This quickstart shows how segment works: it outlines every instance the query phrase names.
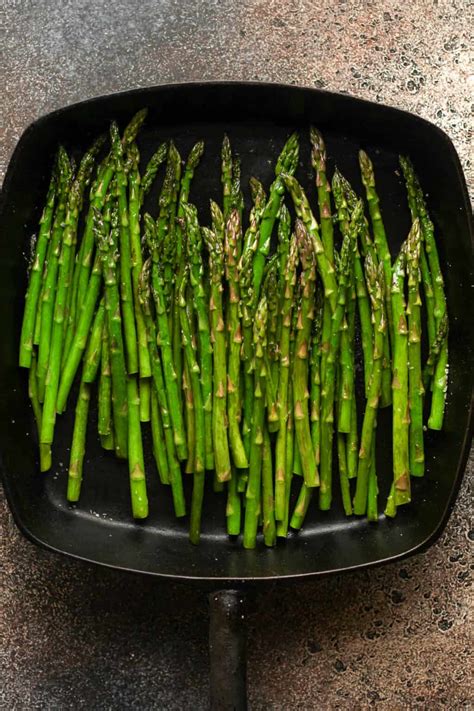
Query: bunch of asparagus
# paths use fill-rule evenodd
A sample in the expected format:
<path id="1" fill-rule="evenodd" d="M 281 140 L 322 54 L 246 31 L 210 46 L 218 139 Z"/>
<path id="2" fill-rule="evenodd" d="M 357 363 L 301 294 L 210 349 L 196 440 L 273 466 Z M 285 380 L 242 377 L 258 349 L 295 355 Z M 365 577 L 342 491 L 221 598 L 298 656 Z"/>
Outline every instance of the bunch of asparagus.
<path id="1" fill-rule="evenodd" d="M 265 544 L 271 546 L 291 528 L 301 529 L 315 491 L 322 511 L 332 507 L 333 469 L 338 472 L 343 511 L 376 521 L 379 517 L 376 454 L 377 409 L 393 406 L 393 482 L 384 513 L 394 517 L 398 506 L 410 502 L 410 478 L 424 475 L 424 412 L 429 410 L 428 428 L 442 428 L 447 382 L 447 315 L 443 281 L 433 230 L 420 184 L 409 159 L 400 158 L 412 220 L 411 230 L 394 261 L 390 255 L 371 160 L 360 150 L 359 161 L 369 218 L 365 214 L 364 202 L 337 169 L 329 179 L 323 137 L 314 127 L 310 132 L 318 204 L 312 206 L 295 176 L 299 152 L 299 137 L 294 133 L 282 148 L 268 192 L 256 178 L 251 179 L 252 208 L 245 222 L 239 163 L 226 136 L 222 145 L 222 203 L 210 202 L 210 227 L 201 226 L 197 208 L 189 201 L 191 185 L 205 146 L 199 141 L 183 164 L 174 142 L 160 145 L 141 175 L 136 137 L 147 115 L 145 110 L 135 115 L 121 136 L 117 124 L 111 125 L 109 147 L 100 161 L 106 138 L 99 138 L 84 155 L 77 169 L 63 147 L 59 148 L 39 229 L 30 273 L 20 343 L 19 365 L 29 369 L 29 391 L 38 429 L 41 471 L 49 470 L 57 414 L 64 412 L 76 375 L 79 383 L 67 489 L 68 502 L 80 500 L 89 410 L 93 385 L 97 379 L 98 433 L 103 447 L 128 460 L 132 515 L 139 520 L 149 515 L 142 438 L 142 424 L 150 422 L 154 457 L 160 481 L 170 487 L 175 515 L 186 516 L 182 471 L 194 475 L 190 513 L 190 541 L 199 542 L 206 471 L 212 472 L 215 492 L 226 490 L 227 533 L 242 536 L 245 548 L 253 548 L 261 525 Z M 162 164 L 166 165 L 156 218 L 142 212 L 143 202 Z M 361 334 L 365 399 L 357 403 L 354 343 Z M 422 293 L 425 305 L 429 356 L 422 365 Z M 299 494 L 291 511 L 292 482 L 299 481 Z M 424 398 L 431 389 L 431 403 L 424 409 Z M 84 204 L 84 227 L 79 231 Z"/>

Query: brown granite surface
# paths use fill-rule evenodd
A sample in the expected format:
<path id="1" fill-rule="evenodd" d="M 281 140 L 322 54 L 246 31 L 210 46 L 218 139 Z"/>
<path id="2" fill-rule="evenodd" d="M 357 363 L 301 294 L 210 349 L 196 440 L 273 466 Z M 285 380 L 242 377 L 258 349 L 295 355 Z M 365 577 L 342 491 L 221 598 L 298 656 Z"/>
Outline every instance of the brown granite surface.
<path id="1" fill-rule="evenodd" d="M 447 130 L 459 151 L 472 195 L 472 107 L 474 72 L 469 46 L 469 26 L 473 27 L 473 5 L 466 0 L 414 0 L 410 2 L 241 0 L 199 1 L 51 0 L 4 0 L 0 169 L 2 176 L 16 141 L 31 120 L 61 105 L 99 94 L 170 81 L 205 79 L 255 79 L 281 81 L 347 92 L 414 111 Z M 249 692 L 252 709 L 469 709 L 474 707 L 472 649 L 472 471 L 472 456 L 455 510 L 440 541 L 426 553 L 396 565 L 284 588 L 268 587 L 259 592 L 249 623 Z M 0 709 L 206 709 L 208 701 L 207 615 L 203 597 L 196 589 L 150 581 L 66 560 L 38 549 L 21 537 L 2 501 L 1 518 Z"/>

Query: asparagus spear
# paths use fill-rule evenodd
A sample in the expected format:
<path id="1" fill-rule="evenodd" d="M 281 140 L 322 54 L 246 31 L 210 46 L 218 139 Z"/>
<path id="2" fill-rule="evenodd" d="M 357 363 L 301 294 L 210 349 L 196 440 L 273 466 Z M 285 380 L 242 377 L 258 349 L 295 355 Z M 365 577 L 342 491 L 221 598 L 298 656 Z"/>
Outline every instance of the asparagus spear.
<path id="1" fill-rule="evenodd" d="M 116 264 L 119 233 L 118 228 L 118 213 L 116 209 L 112 213 L 111 233 L 107 234 L 106 226 L 100 212 L 95 210 L 94 229 L 97 242 L 99 257 L 101 259 L 104 282 L 105 306 L 109 342 L 112 388 L 112 404 L 115 452 L 119 458 L 126 458 L 128 449 L 128 412 L 126 371 L 122 327 L 117 269 Z"/>
<path id="2" fill-rule="evenodd" d="M 228 344 L 227 395 L 227 404 L 229 428 L 229 442 L 235 468 L 244 469 L 248 468 L 248 462 L 240 432 L 241 409 L 240 396 L 240 355 L 242 336 L 239 312 L 240 296 L 238 265 L 238 245 L 241 240 L 241 227 L 238 209 L 233 208 L 229 214 L 225 232 L 225 269 L 228 287 L 228 305 L 227 318 Z"/>
<path id="3" fill-rule="evenodd" d="M 244 197 L 241 188 L 241 164 L 239 158 L 235 157 L 232 163 L 232 175 L 231 198 L 231 209 L 237 209 L 240 218 L 242 221 L 242 216 L 244 205 Z M 239 248 L 239 256 L 240 258 L 241 248 Z"/>
<path id="4" fill-rule="evenodd" d="M 60 147 L 58 152 L 57 165 L 57 200 L 50 243 L 50 254 L 45 271 L 41 296 L 41 328 L 39 341 L 37 368 L 38 392 L 40 403 L 44 400 L 45 383 L 49 360 L 55 296 L 60 254 L 68 196 L 73 174 L 72 166 L 64 149 Z"/>
<path id="5" fill-rule="evenodd" d="M 270 187 L 268 200 L 262 214 L 257 247 L 253 263 L 253 272 L 252 283 L 254 307 L 258 300 L 264 271 L 265 261 L 269 253 L 272 231 L 279 211 L 284 190 L 283 174 L 288 177 L 293 175 L 298 164 L 299 148 L 298 134 L 294 133 L 288 139 L 281 152 L 275 167 L 275 179 Z"/>
<path id="6" fill-rule="evenodd" d="M 162 484 L 166 485 L 170 485 L 170 478 L 168 461 L 166 448 L 164 444 L 165 440 L 165 434 L 157 396 L 155 388 L 151 387 L 150 415 L 152 438 L 153 453 L 159 477 Z"/>
<path id="7" fill-rule="evenodd" d="M 114 450 L 114 440 L 112 414 L 112 391 L 109 338 L 108 333 L 108 326 L 106 321 L 102 335 L 102 342 L 98 402 L 98 431 L 103 449 Z"/>
<path id="8" fill-rule="evenodd" d="M 261 509 L 261 495 L 262 461 L 265 396 L 265 391 L 267 372 L 264 355 L 266 347 L 266 339 L 267 301 L 264 293 L 257 307 L 254 324 L 254 355 L 255 361 L 254 374 L 255 386 L 251 441 L 249 464 L 249 476 L 246 494 L 246 505 L 243 543 L 244 547 L 250 549 L 255 547 L 258 522 Z"/>
<path id="9" fill-rule="evenodd" d="M 90 384 L 81 381 L 75 413 L 73 436 L 71 447 L 68 475 L 67 492 L 67 500 L 73 504 L 79 500 L 82 482 L 83 462 L 85 454 L 86 436 L 88 416 L 90 403 L 90 394 L 91 388 Z"/>
<path id="10" fill-rule="evenodd" d="M 278 392 L 277 396 L 279 423 L 275 454 L 275 516 L 278 521 L 282 521 L 285 516 L 286 491 L 291 479 L 291 466 L 289 473 L 287 467 L 287 443 L 289 410 L 291 409 L 292 400 L 288 401 L 290 366 L 290 336 L 293 306 L 293 298 L 296 281 L 296 268 L 298 256 L 298 246 L 294 235 L 290 242 L 290 248 L 287 262 L 285 267 L 282 310 L 282 325 L 280 341 L 280 372 L 278 382 Z"/>
<path id="11" fill-rule="evenodd" d="M 158 343 L 162 357 L 164 378 L 165 384 L 177 455 L 180 460 L 186 460 L 187 452 L 185 430 L 179 396 L 178 382 L 174 364 L 169 325 L 166 309 L 163 266 L 159 259 L 157 236 L 157 231 L 154 221 L 147 212 L 144 216 L 145 233 L 152 259 L 152 292 L 155 303 L 158 338 Z"/>
<path id="12" fill-rule="evenodd" d="M 228 136 L 225 133 L 222 145 L 221 154 L 221 179 L 223 195 L 223 198 L 222 202 L 224 219 L 227 220 L 230 214 L 232 194 L 232 155 L 230 143 Z"/>
<path id="13" fill-rule="evenodd" d="M 198 222 L 196 208 L 190 204 L 183 204 L 183 210 L 186 221 L 187 249 L 190 272 L 190 279 L 196 311 L 198 330 L 199 362 L 203 400 L 205 435 L 205 463 L 206 469 L 214 469 L 214 459 L 212 437 L 212 349 L 210 333 L 209 316 L 206 301 L 206 293 L 203 280 L 204 274 L 202 255 L 202 237 Z"/>
<path id="14" fill-rule="evenodd" d="M 309 133 L 312 145 L 311 159 L 313 168 L 315 172 L 321 230 L 321 240 L 330 263 L 334 268 L 334 242 L 333 223 L 331 205 L 331 187 L 326 174 L 326 148 L 322 135 L 312 126 Z M 323 309 L 322 334 L 321 375 L 324 376 L 331 332 L 332 313 L 329 301 L 325 299 Z"/>
<path id="15" fill-rule="evenodd" d="M 189 375 L 194 405 L 195 427 L 195 448 L 194 471 L 194 481 L 191 508 L 190 531 L 190 541 L 195 544 L 199 543 L 200 535 L 202 504 L 204 488 L 205 451 L 204 442 L 205 432 L 203 402 L 200 379 L 199 367 L 197 362 L 190 324 L 186 307 L 186 289 L 188 281 L 188 271 L 184 270 L 182 282 L 178 285 L 178 296 L 180 311 L 180 319 L 185 359 Z"/>
<path id="16" fill-rule="evenodd" d="M 139 409 L 138 381 L 136 375 L 128 375 L 127 380 L 128 427 L 128 457 L 132 514 L 135 519 L 145 519 L 148 515 L 148 503 L 141 429 Z"/>
<path id="17" fill-rule="evenodd" d="M 184 516 L 186 512 L 181 471 L 177 455 L 172 421 L 170 414 L 170 403 L 176 401 L 169 397 L 163 374 L 164 370 L 158 347 L 157 331 L 151 313 L 151 296 L 150 279 L 153 259 L 149 258 L 143 264 L 139 287 L 139 296 L 146 322 L 152 369 L 152 375 L 164 432 L 164 442 L 168 462 L 169 478 L 172 491 L 175 515 L 179 517 Z M 149 216 L 145 216 L 145 232 L 151 232 L 151 239 L 153 244 L 155 228 L 154 221 Z"/>
<path id="18" fill-rule="evenodd" d="M 314 489 L 307 487 L 303 480 L 300 491 L 290 522 L 291 529 L 300 530 L 302 526 L 308 510 L 312 497 Z"/>
<path id="19" fill-rule="evenodd" d="M 67 498 L 68 502 L 78 502 L 80 495 L 83 471 L 83 462 L 85 454 L 87 425 L 90 404 L 91 384 L 95 380 L 100 364 L 102 332 L 104 320 L 104 309 L 102 303 L 97 312 L 84 360 L 84 364 L 76 409 L 68 475 Z"/>
<path id="20" fill-rule="evenodd" d="M 321 365 L 322 343 L 323 306 L 323 298 L 318 299 L 317 297 L 315 318 L 313 322 L 310 357 L 310 408 L 311 436 L 316 466 L 319 467 L 320 463 L 321 436 L 320 429 L 320 411 L 321 389 Z M 321 292 L 317 293 L 322 297 Z"/>
<path id="21" fill-rule="evenodd" d="M 367 393 L 370 375 L 372 368 L 372 344 L 373 338 L 369 339 L 369 332 L 371 332 L 370 315 L 370 305 L 364 306 L 364 274 L 361 262 L 356 251 L 355 260 L 355 274 L 362 335 L 362 343 L 364 355 L 364 375 Z M 385 407 L 390 405 L 392 396 L 391 387 L 392 376 L 391 371 L 390 346 L 389 334 L 386 329 L 384 337 L 384 351 L 382 361 L 382 385 L 379 407 Z M 364 258 L 370 253 L 374 265 L 378 265 L 379 259 L 369 233 L 369 226 L 366 218 L 363 214 L 359 227 L 359 236 L 362 254 Z M 340 173 L 336 170 L 343 192 L 348 208 L 352 212 L 356 205 L 358 200 L 357 196 L 349 183 Z"/>
<path id="22" fill-rule="evenodd" d="M 102 285 L 102 259 L 99 249 L 94 259 L 94 263 L 89 281 L 88 289 L 74 336 L 71 343 L 68 355 L 63 367 L 59 384 L 56 409 L 59 414 L 65 410 L 68 397 L 84 351 L 86 347 L 88 336 Z"/>
<path id="23" fill-rule="evenodd" d="M 316 274 L 311 240 L 302 221 L 296 220 L 296 237 L 302 268 L 300 280 L 301 286 L 301 300 L 298 313 L 294 368 L 293 373 L 293 389 L 294 421 L 297 444 L 301 457 L 301 461 L 305 484 L 309 487 L 319 486 L 319 476 L 312 444 L 308 406 L 309 393 L 308 388 L 308 365 L 309 345 L 313 315 L 313 306 Z"/>
<path id="24" fill-rule="evenodd" d="M 427 210 L 421 187 L 415 175 L 416 203 L 427 257 L 432 277 L 434 304 L 434 314 L 436 327 L 438 331 L 443 320 L 446 316 L 447 311 L 443 277 L 440 266 L 439 259 L 434 233 L 434 227 Z M 428 428 L 435 430 L 441 430 L 443 422 L 447 388 L 448 368 L 448 341 L 447 336 L 441 349 L 434 373 L 432 384 L 432 397 L 430 413 L 428 420 Z"/>
<path id="25" fill-rule="evenodd" d="M 273 547 L 276 543 L 276 526 L 275 521 L 274 498 L 273 473 L 271 444 L 268 430 L 268 426 L 264 422 L 263 427 L 262 473 L 262 492 L 263 526 L 263 532 L 264 542 L 267 547 Z"/>
<path id="26" fill-rule="evenodd" d="M 427 322 L 428 341 L 430 349 L 434 341 L 436 334 L 436 324 L 434 312 L 434 298 L 432 278 L 426 254 L 425 244 L 422 242 L 420 246 L 420 268 L 424 292 Z M 399 160 L 405 180 L 406 186 L 408 203 L 411 215 L 412 221 L 419 217 L 416 194 L 415 176 L 412 164 L 408 158 L 400 156 Z"/>
<path id="27" fill-rule="evenodd" d="M 244 398 L 243 402 L 242 433 L 243 442 L 247 459 L 250 453 L 251 421 L 253 406 L 254 387 L 252 370 L 253 356 L 253 325 L 254 297 L 252 281 L 253 277 L 253 263 L 258 241 L 258 234 L 261 221 L 266 202 L 265 192 L 262 185 L 253 177 L 250 181 L 253 203 L 253 207 L 250 214 L 250 223 L 245 235 L 243 249 L 238 268 L 239 272 L 243 340 L 241 356 L 243 363 Z M 247 472 L 239 472 L 239 491 L 244 491 L 247 479 Z"/>
<path id="28" fill-rule="evenodd" d="M 73 258 L 72 249 L 77 229 L 84 189 L 89 182 L 96 155 L 103 143 L 100 139 L 85 153 L 69 193 L 59 264 L 59 269 L 54 309 L 48 369 L 45 384 L 45 393 L 42 422 L 41 443 L 51 444 L 53 440 L 56 417 L 56 411 L 64 333 L 63 324 L 68 296 L 70 269 L 70 263 Z"/>
<path id="29" fill-rule="evenodd" d="M 347 294 L 353 267 L 353 259 L 358 226 L 361 212 L 360 202 L 352 214 L 349 228 L 343 239 L 340 256 L 339 273 L 339 283 L 337 295 L 337 306 L 333 314 L 330 344 L 322 386 L 321 397 L 321 452 L 319 506 L 323 510 L 328 510 L 331 504 L 332 496 L 332 452 L 334 409 L 335 377 L 337 359 L 340 346 L 342 329 L 347 328 L 345 317 Z"/>
<path id="30" fill-rule="evenodd" d="M 392 318 L 391 299 L 392 268 L 391 263 L 391 257 L 382 216 L 380 209 L 380 203 L 376 187 L 374 171 L 372 163 L 368 155 L 363 150 L 359 150 L 359 162 L 362 180 L 365 187 L 368 206 L 374 235 L 375 245 L 379 261 L 383 264 L 385 284 L 385 295 L 388 330 L 390 343 L 392 343 L 394 336 L 394 319 Z"/>
<path id="31" fill-rule="evenodd" d="M 31 367 L 35 325 L 38 309 L 38 301 L 41 291 L 43 271 L 47 251 L 49 247 L 58 182 L 58 175 L 62 169 L 60 163 L 63 159 L 60 152 L 56 160 L 47 193 L 46 201 L 40 221 L 34 259 L 31 268 L 26 296 L 20 340 L 19 363 L 21 367 Z"/>
<path id="32" fill-rule="evenodd" d="M 213 348 L 213 398 L 212 421 L 213 443 L 216 477 L 219 482 L 229 481 L 231 475 L 230 456 L 228 440 L 227 401 L 227 388 L 226 343 L 222 299 L 222 282 L 221 277 L 224 266 L 223 236 L 221 227 L 222 215 L 216 203 L 211 203 L 215 231 L 203 227 L 202 235 L 208 249 L 211 290 L 209 307 Z"/>
<path id="33" fill-rule="evenodd" d="M 130 250 L 130 259 L 134 309 L 137 339 L 138 359 L 138 368 L 141 379 L 151 377 L 151 366 L 148 348 L 145 320 L 138 298 L 139 280 L 143 264 L 141 245 L 140 222 L 140 211 L 142 199 L 141 181 L 139 170 L 139 154 L 137 146 L 133 144 L 129 148 L 130 167 L 128 178 L 128 188 L 129 192 L 128 211 Z M 140 383 L 140 390 L 143 388 L 142 383 Z"/>
<path id="34" fill-rule="evenodd" d="M 137 335 L 133 296 L 131 249 L 129 214 L 127 195 L 127 176 L 125 171 L 123 147 L 120 138 L 117 124 L 113 122 L 110 129 L 113 161 L 114 161 L 116 194 L 119 216 L 120 273 L 120 284 L 121 306 L 123 321 L 124 339 L 127 361 L 127 373 L 133 374 L 138 372 L 138 358 Z"/>
<path id="35" fill-rule="evenodd" d="M 369 473 L 372 457 L 372 443 L 375 438 L 375 431 L 377 412 L 381 389 L 384 334 L 386 328 L 384 298 L 383 292 L 385 283 L 383 265 L 375 266 L 371 253 L 367 253 L 365 264 L 366 281 L 371 301 L 374 339 L 373 356 L 373 364 L 362 427 L 356 490 L 353 502 L 354 514 L 363 515 L 367 509 L 367 502 L 369 478 Z"/>
<path id="36" fill-rule="evenodd" d="M 303 222 L 313 242 L 313 249 L 315 253 L 317 266 L 320 273 L 324 288 L 324 293 L 330 304 L 332 313 L 334 313 L 337 303 L 337 283 L 333 266 L 320 238 L 318 224 L 312 212 L 307 198 L 302 187 L 294 177 L 284 174 L 283 178 L 286 186 L 292 197 L 298 218 Z"/>
<path id="37" fill-rule="evenodd" d="M 427 390 L 431 380 L 443 346 L 446 340 L 448 329 L 448 322 L 447 313 L 445 313 L 444 317 L 441 319 L 436 336 L 429 351 L 428 357 L 425 365 L 423 369 L 423 381 L 424 389 Z"/>
<path id="38" fill-rule="evenodd" d="M 232 467 L 231 479 L 228 483 L 228 491 L 226 509 L 227 533 L 230 535 L 235 536 L 240 534 L 241 526 L 241 499 L 240 494 L 238 491 L 238 478 L 237 473 L 234 467 Z"/>
<path id="39" fill-rule="evenodd" d="M 278 380 L 279 360 L 278 313 L 279 304 L 278 281 L 278 255 L 274 255 L 267 264 L 266 273 L 264 280 L 263 289 L 267 298 L 268 315 L 267 320 L 267 341 L 268 373 L 266 394 L 267 404 L 267 420 L 269 431 L 277 431 L 279 422 L 277 398 Z"/>
<path id="40" fill-rule="evenodd" d="M 82 377 L 83 382 L 88 383 L 92 383 L 95 381 L 100 363 L 100 357 L 102 346 L 104 321 L 105 317 L 105 310 L 103 299 L 100 303 L 95 316 L 89 338 L 88 346 L 84 356 L 83 372 Z"/>
<path id="41" fill-rule="evenodd" d="M 182 374 L 182 390 L 184 406 L 184 413 L 187 449 L 187 460 L 185 466 L 185 473 L 191 475 L 194 471 L 196 438 L 195 427 L 194 402 L 193 393 L 191 387 L 189 370 L 185 362 Z"/>
<path id="42" fill-rule="evenodd" d="M 41 434 L 42 410 L 38 394 L 37 371 L 37 364 L 35 352 L 33 348 L 31 355 L 31 363 L 29 371 L 28 388 L 28 392 L 36 422 L 36 426 L 39 439 Z M 40 471 L 43 472 L 48 471 L 51 467 L 51 446 L 48 444 L 40 444 L 39 446 L 40 458 Z"/>
<path id="43" fill-rule="evenodd" d="M 412 476 L 423 476 L 424 472 L 423 412 L 423 400 L 424 390 L 422 382 L 421 359 L 421 301 L 419 291 L 419 282 L 420 278 L 419 261 L 421 238 L 420 228 L 418 219 L 416 219 L 406 243 L 408 298 L 407 314 L 408 318 L 408 388 L 410 417 L 409 438 L 409 458 L 410 472 Z"/>
<path id="44" fill-rule="evenodd" d="M 151 187 L 158 171 L 160 167 L 166 159 L 168 151 L 168 146 L 166 142 L 162 142 L 150 159 L 141 178 L 140 193 L 140 205 L 143 206 L 143 202 Z"/>
<path id="45" fill-rule="evenodd" d="M 409 434 L 409 425 L 410 421 L 408 397 L 408 329 L 406 315 L 406 306 L 404 293 L 406 270 L 406 254 L 407 248 L 405 242 L 394 264 L 392 282 L 392 305 L 394 321 L 393 376 L 392 388 L 393 410 L 393 469 L 395 506 L 410 502 Z"/>

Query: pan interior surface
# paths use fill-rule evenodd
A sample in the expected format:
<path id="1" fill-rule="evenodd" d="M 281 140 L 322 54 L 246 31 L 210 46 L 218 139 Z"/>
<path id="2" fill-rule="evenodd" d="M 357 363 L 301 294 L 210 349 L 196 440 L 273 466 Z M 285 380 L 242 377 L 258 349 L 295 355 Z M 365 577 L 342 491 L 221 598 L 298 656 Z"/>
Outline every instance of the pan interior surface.
<path id="1" fill-rule="evenodd" d="M 472 319 L 466 307 L 470 295 L 472 248 L 467 198 L 459 162 L 449 139 L 437 128 L 412 115 L 345 96 L 275 85 L 206 84 L 161 87 L 96 99 L 67 108 L 37 121 L 23 135 L 12 159 L 3 190 L 0 219 L 0 300 L 2 311 L 2 333 L 0 353 L 0 430 L 1 462 L 8 499 L 18 525 L 34 541 L 58 551 L 98 563 L 151 574 L 202 579 L 250 579 L 312 575 L 378 563 L 412 552 L 435 539 L 453 502 L 462 475 L 470 441 L 473 337 Z M 307 128 L 314 123 L 326 139 L 329 175 L 336 165 L 362 195 L 356 152 L 363 147 L 373 159 L 384 220 L 392 254 L 396 254 L 411 225 L 403 181 L 398 169 L 398 153 L 409 153 L 425 190 L 435 229 L 445 277 L 450 321 L 450 373 L 444 431 L 426 434 L 426 477 L 413 481 L 413 504 L 401 508 L 393 521 L 381 516 L 377 525 L 343 515 L 337 476 L 333 480 L 334 502 L 330 512 L 320 512 L 314 499 L 303 530 L 269 550 L 260 541 L 256 551 L 244 551 L 239 540 L 230 540 L 225 533 L 225 498 L 208 487 L 204 501 L 202 543 L 194 548 L 187 540 L 188 519 L 174 519 L 170 490 L 160 485 L 151 454 L 149 426 L 144 426 L 150 517 L 145 523 L 131 521 L 127 465 L 101 449 L 97 435 L 97 409 L 91 408 L 81 501 L 77 507 L 68 506 L 65 496 L 76 392 L 72 392 L 66 414 L 57 419 L 51 473 L 38 474 L 36 429 L 27 396 L 27 376 L 16 366 L 30 239 L 36 231 L 55 150 L 60 141 L 77 157 L 96 134 L 106 131 L 113 117 L 123 126 L 135 111 L 147 105 L 150 114 L 138 140 L 143 165 L 159 142 L 173 137 L 183 159 L 197 139 L 205 140 L 205 153 L 193 183 L 190 200 L 197 205 L 202 223 L 209 224 L 209 197 L 220 200 L 220 145 L 225 131 L 241 161 L 247 214 L 250 202 L 248 179 L 254 175 L 269 187 L 276 158 L 290 131 L 300 130 L 300 164 L 296 175 L 307 190 L 315 212 L 317 204 Z M 391 415 L 382 409 L 378 425 L 379 509 L 383 510 L 391 479 Z M 156 216 L 158 184 L 148 197 L 144 208 Z M 185 475 L 187 495 L 189 500 L 193 476 Z M 359 398 L 359 418 L 364 414 Z"/>

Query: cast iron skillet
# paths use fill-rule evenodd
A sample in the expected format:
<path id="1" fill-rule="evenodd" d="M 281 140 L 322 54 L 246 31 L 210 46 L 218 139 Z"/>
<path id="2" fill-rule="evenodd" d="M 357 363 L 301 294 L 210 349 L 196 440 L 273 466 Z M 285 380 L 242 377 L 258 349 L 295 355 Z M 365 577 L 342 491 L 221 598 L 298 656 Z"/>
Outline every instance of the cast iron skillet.
<path id="1" fill-rule="evenodd" d="M 471 398 L 473 381 L 474 323 L 469 307 L 472 279 L 472 227 L 466 187 L 457 155 L 449 138 L 438 128 L 414 115 L 347 96 L 281 85 L 230 83 L 209 83 L 162 86 L 98 98 L 62 109 L 37 120 L 24 132 L 10 162 L 2 193 L 0 215 L 0 306 L 2 310 L 0 360 L 0 430 L 1 462 L 8 501 L 20 530 L 35 543 L 76 558 L 129 571 L 214 585 L 219 592 L 211 596 L 211 683 L 214 708 L 245 708 L 245 663 L 243 643 L 242 591 L 250 582 L 308 577 L 363 567 L 394 560 L 427 547 L 439 536 L 453 505 L 466 462 L 472 430 Z M 129 518 L 127 466 L 102 451 L 96 438 L 96 411 L 92 411 L 82 498 L 77 509 L 65 504 L 67 467 L 74 408 L 72 402 L 56 428 L 52 473 L 42 476 L 38 474 L 36 436 L 28 399 L 26 373 L 17 367 L 17 352 L 30 240 L 36 229 L 55 150 L 60 141 L 77 156 L 115 118 L 123 125 L 137 109 L 149 106 L 149 116 L 139 142 L 144 161 L 158 141 L 173 136 L 183 157 L 197 139 L 204 138 L 207 148 L 190 196 L 198 205 L 202 219 L 208 221 L 208 196 L 220 197 L 219 151 L 224 131 L 229 133 L 234 150 L 241 156 L 245 190 L 251 175 L 256 175 L 268 186 L 272 178 L 272 165 L 287 135 L 296 128 L 301 131 L 301 163 L 297 174 L 316 204 L 309 157 L 308 127 L 312 122 L 323 131 L 327 144 L 330 174 L 336 164 L 360 192 L 356 150 L 363 146 L 373 158 L 389 241 L 393 252 L 397 251 L 409 228 L 409 215 L 397 160 L 398 152 L 410 153 L 426 192 L 444 269 L 450 318 L 450 373 L 445 425 L 441 433 L 426 433 L 427 469 L 425 478 L 413 482 L 413 504 L 402 508 L 393 522 L 381 516 L 378 525 L 344 517 L 336 488 L 334 510 L 323 513 L 313 507 L 303 530 L 271 550 L 247 551 L 225 535 L 224 500 L 208 491 L 203 514 L 203 536 L 199 548 L 188 544 L 186 523 L 175 521 L 168 491 L 159 486 L 152 461 L 148 461 L 148 479 L 151 513 L 146 523 L 136 524 Z M 391 443 L 389 414 L 382 410 L 379 425 L 378 467 L 383 508 L 391 473 Z M 157 193 L 150 195 L 146 208 L 154 212 Z"/>

